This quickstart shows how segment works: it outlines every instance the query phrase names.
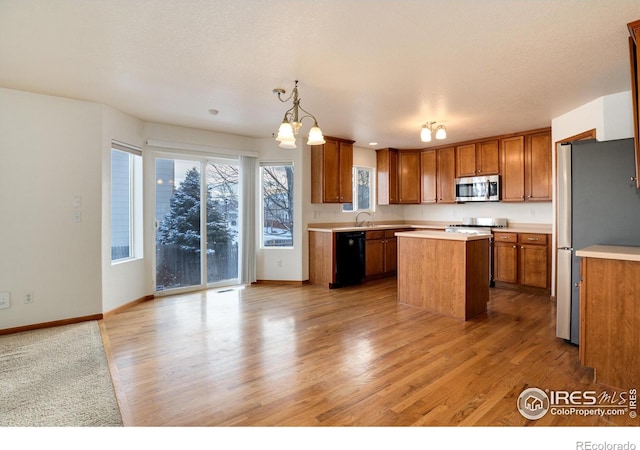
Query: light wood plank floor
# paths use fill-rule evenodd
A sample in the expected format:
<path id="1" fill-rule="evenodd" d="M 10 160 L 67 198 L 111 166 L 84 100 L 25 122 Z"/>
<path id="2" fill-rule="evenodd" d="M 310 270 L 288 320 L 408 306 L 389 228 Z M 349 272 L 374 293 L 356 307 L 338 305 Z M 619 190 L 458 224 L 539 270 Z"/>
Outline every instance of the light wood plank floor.
<path id="1" fill-rule="evenodd" d="M 360 286 L 331 290 L 317 286 L 256 285 L 226 292 L 208 291 L 154 299 L 104 319 L 110 359 L 126 425 L 145 426 L 477 426 L 551 426 L 638 425 L 638 420 L 625 417 L 589 417 L 548 415 L 537 421 L 528 421 L 515 409 L 518 396 L 527 387 L 555 390 L 606 390 L 592 382 L 594 372 L 579 365 L 578 349 L 555 337 L 555 304 L 546 297 L 493 288 L 487 314 L 466 323 L 397 303 L 395 279 L 383 279 Z"/>

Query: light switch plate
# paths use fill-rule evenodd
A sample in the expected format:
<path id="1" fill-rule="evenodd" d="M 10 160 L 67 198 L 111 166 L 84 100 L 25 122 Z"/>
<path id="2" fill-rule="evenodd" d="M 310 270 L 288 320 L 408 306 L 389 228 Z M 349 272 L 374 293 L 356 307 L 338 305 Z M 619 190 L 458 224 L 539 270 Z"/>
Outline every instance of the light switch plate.
<path id="1" fill-rule="evenodd" d="M 10 292 L 0 292 L 0 309 L 10 308 Z"/>

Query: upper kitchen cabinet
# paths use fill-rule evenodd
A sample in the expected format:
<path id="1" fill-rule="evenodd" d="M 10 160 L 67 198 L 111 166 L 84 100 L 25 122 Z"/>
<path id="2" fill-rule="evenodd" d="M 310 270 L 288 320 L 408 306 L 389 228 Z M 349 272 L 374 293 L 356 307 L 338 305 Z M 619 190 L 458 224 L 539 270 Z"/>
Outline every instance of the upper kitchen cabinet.
<path id="1" fill-rule="evenodd" d="M 499 140 L 495 139 L 487 141 L 462 145 L 456 147 L 456 176 L 460 177 L 490 175 L 500 174 Z"/>
<path id="2" fill-rule="evenodd" d="M 437 167 L 436 171 L 437 175 L 437 203 L 455 203 L 455 147 L 449 147 L 445 148 L 437 149 L 436 160 Z"/>
<path id="3" fill-rule="evenodd" d="M 552 201 L 552 168 L 551 145 L 551 133 L 546 131 L 544 132 L 527 135 L 525 141 L 525 195 L 527 201 Z"/>
<path id="4" fill-rule="evenodd" d="M 404 204 L 415 204 L 420 203 L 421 199 L 420 184 L 420 153 L 417 151 L 400 151 L 398 155 L 398 174 L 399 196 L 399 203 Z"/>
<path id="5" fill-rule="evenodd" d="M 640 188 L 640 121 L 639 117 L 640 91 L 640 60 L 638 57 L 638 45 L 640 42 L 640 20 L 628 23 L 628 28 L 631 36 L 629 40 L 631 79 L 632 103 L 633 108 L 634 124 L 635 159 L 636 173 L 635 180 L 637 188 Z"/>
<path id="6" fill-rule="evenodd" d="M 379 205 L 398 204 L 398 149 L 388 148 L 386 149 L 380 149 L 376 151 L 377 188 L 377 201 Z"/>
<path id="7" fill-rule="evenodd" d="M 311 146 L 311 203 L 351 203 L 353 195 L 352 173 L 353 165 L 353 145 L 355 141 L 333 137 L 325 136 L 325 144 Z"/>
<path id="8" fill-rule="evenodd" d="M 400 204 L 415 204 L 420 203 L 420 152 L 412 150 L 400 150 L 391 148 L 376 150 L 377 168 L 377 196 L 379 205 Z"/>
<path id="9" fill-rule="evenodd" d="M 551 146 L 551 133 L 549 129 L 520 135 L 502 138 L 500 143 L 501 159 L 502 191 L 502 201 L 509 202 L 538 201 L 551 201 L 552 191 Z"/>
<path id="10" fill-rule="evenodd" d="M 437 200 L 437 150 L 425 150 L 420 153 L 420 162 L 421 168 L 420 172 L 421 178 L 421 203 L 435 203 Z"/>

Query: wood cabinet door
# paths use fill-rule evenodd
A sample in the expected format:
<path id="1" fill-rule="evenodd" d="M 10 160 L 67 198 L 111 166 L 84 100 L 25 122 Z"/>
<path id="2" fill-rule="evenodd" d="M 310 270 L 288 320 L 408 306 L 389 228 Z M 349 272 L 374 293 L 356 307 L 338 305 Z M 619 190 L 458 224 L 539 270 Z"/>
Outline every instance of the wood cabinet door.
<path id="1" fill-rule="evenodd" d="M 518 247 L 515 243 L 497 242 L 494 245 L 494 280 L 511 283 L 518 283 Z"/>
<path id="2" fill-rule="evenodd" d="M 521 245 L 519 250 L 520 284 L 535 287 L 548 288 L 547 282 L 548 278 L 548 247 L 545 245 Z"/>
<path id="3" fill-rule="evenodd" d="M 397 238 L 394 237 L 385 239 L 385 272 L 395 272 L 397 269 Z"/>
<path id="4" fill-rule="evenodd" d="M 322 150 L 322 183 L 321 187 L 323 195 L 322 198 L 324 203 L 336 203 L 340 202 L 340 150 L 338 141 L 326 140 Z"/>
<path id="5" fill-rule="evenodd" d="M 472 176 L 476 175 L 476 144 L 468 144 L 456 147 L 456 177 Z"/>
<path id="6" fill-rule="evenodd" d="M 543 133 L 534 134 L 526 136 L 526 157 L 525 161 L 526 175 L 526 201 L 552 201 L 552 178 L 551 135 L 549 131 Z"/>
<path id="7" fill-rule="evenodd" d="M 438 149 L 437 152 L 437 202 L 442 203 L 455 203 L 455 147 L 448 147 L 450 148 Z"/>
<path id="8" fill-rule="evenodd" d="M 414 152 L 400 151 L 398 154 L 398 175 L 399 195 L 398 202 L 405 204 L 415 204 L 420 203 L 420 156 L 419 152 Z"/>
<path id="9" fill-rule="evenodd" d="M 353 200 L 353 148 L 352 144 L 344 142 L 339 142 L 339 188 L 338 186 L 339 193 L 339 199 L 340 203 L 351 203 Z"/>
<path id="10" fill-rule="evenodd" d="M 421 174 L 421 203 L 435 203 L 436 201 L 437 184 L 436 171 L 436 150 L 428 150 L 423 152 L 420 154 Z"/>
<path id="11" fill-rule="evenodd" d="M 377 203 L 380 205 L 398 204 L 398 151 L 395 149 L 381 149 L 376 151 L 377 193 Z"/>
<path id="12" fill-rule="evenodd" d="M 487 141 L 478 143 L 476 147 L 476 171 L 477 175 L 494 175 L 500 173 L 499 141 L 495 140 Z"/>
<path id="13" fill-rule="evenodd" d="M 525 198 L 525 177 L 524 136 L 515 136 L 517 137 L 506 138 L 501 140 L 502 201 L 522 202 Z"/>
<path id="14" fill-rule="evenodd" d="M 385 256 L 384 239 L 365 240 L 365 276 L 371 276 L 384 273 L 384 258 Z"/>

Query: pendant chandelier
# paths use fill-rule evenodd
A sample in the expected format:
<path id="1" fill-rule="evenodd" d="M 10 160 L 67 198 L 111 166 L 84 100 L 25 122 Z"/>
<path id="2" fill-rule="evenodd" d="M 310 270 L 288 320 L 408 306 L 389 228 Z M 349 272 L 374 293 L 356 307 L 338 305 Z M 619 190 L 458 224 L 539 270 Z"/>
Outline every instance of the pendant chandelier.
<path id="1" fill-rule="evenodd" d="M 422 142 L 431 142 L 433 133 L 433 128 L 436 122 L 427 122 L 423 125 L 421 130 L 420 137 Z M 441 140 L 446 138 L 446 130 L 443 125 L 439 125 L 435 131 L 435 139 Z"/>
<path id="2" fill-rule="evenodd" d="M 272 93 L 277 94 L 278 98 L 281 102 L 285 103 L 293 98 L 293 106 L 285 112 L 283 120 L 279 128 L 276 140 L 280 142 L 279 147 L 291 149 L 297 148 L 296 143 L 296 137 L 302 125 L 302 120 L 308 118 L 313 119 L 314 123 L 309 132 L 307 145 L 320 145 L 325 143 L 324 137 L 315 117 L 300 106 L 300 99 L 298 95 L 298 80 L 296 80 L 295 85 L 289 97 L 283 100 L 282 96 L 287 92 L 281 88 L 273 89 Z M 303 115 L 300 115 L 302 111 Z"/>

